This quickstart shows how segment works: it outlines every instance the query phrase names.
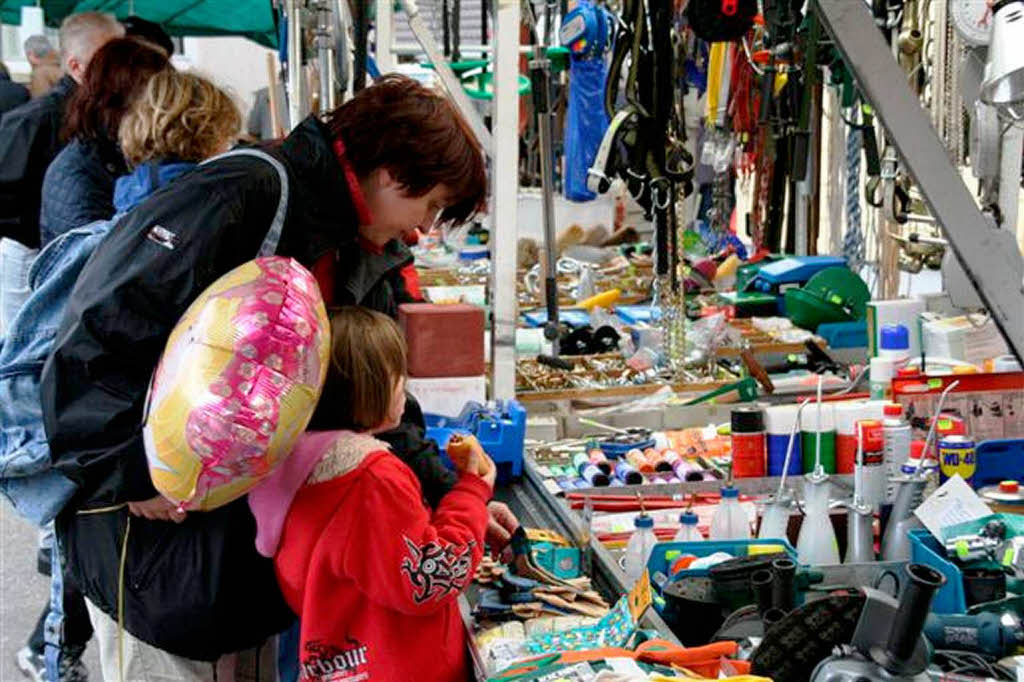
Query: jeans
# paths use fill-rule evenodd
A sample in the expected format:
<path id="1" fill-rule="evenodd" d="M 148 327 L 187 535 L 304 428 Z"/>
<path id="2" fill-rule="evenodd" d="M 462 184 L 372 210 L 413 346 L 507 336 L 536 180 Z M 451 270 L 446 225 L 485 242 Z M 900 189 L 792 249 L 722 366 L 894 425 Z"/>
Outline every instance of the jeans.
<path id="1" fill-rule="evenodd" d="M 1 238 L 0 243 L 0 338 L 4 335 L 7 328 L 30 293 L 28 278 L 30 268 L 38 250 L 28 248 L 19 242 L 8 238 Z"/>

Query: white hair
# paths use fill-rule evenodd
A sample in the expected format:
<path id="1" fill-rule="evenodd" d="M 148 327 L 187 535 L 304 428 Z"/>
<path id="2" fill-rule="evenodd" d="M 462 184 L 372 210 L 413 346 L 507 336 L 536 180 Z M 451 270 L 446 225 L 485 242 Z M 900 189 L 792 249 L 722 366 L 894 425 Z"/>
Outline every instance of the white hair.
<path id="1" fill-rule="evenodd" d="M 35 34 L 26 39 L 23 46 L 25 54 L 41 59 L 56 53 L 56 50 L 47 37 L 40 34 Z"/>
<path id="2" fill-rule="evenodd" d="M 123 28 L 113 15 L 99 12 L 83 12 L 70 15 L 64 19 L 59 30 L 60 44 L 65 57 L 72 56 L 76 57 L 83 62 L 88 62 L 98 47 L 110 37 L 123 35 Z"/>

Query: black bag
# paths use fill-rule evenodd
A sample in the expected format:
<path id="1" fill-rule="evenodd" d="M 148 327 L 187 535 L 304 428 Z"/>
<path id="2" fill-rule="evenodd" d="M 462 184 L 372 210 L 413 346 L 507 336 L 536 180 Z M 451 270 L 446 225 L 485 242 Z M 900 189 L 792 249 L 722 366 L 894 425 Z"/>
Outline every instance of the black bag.
<path id="1" fill-rule="evenodd" d="M 687 18 L 692 29 L 698 37 L 708 42 L 732 41 L 740 38 L 752 28 L 755 17 L 758 11 L 757 0 L 690 0 L 686 10 Z"/>

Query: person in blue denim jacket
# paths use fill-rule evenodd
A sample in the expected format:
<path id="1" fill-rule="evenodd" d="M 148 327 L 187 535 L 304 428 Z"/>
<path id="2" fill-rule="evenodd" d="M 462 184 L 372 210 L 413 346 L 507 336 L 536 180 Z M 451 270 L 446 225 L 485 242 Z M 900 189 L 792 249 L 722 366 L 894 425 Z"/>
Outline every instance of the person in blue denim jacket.
<path id="1" fill-rule="evenodd" d="M 193 75 L 164 71 L 149 80 L 120 123 L 119 140 L 128 163 L 135 170 L 117 180 L 114 191 L 115 216 L 109 220 L 97 221 L 62 234 L 42 249 L 29 271 L 31 294 L 12 323 L 0 347 L 0 491 L 21 515 L 39 526 L 51 522 L 75 492 L 75 485 L 52 468 L 41 409 L 40 380 L 44 364 L 51 350 L 77 277 L 97 246 L 124 215 L 158 189 L 191 170 L 199 161 L 226 150 L 235 141 L 242 118 L 229 96 L 205 79 Z M 89 618 L 82 608 L 69 611 L 68 618 Z M 67 670 L 62 670 L 61 679 L 78 679 Z M 21 652 L 26 659 L 40 652 Z M 116 670 L 108 672 L 116 680 Z"/>

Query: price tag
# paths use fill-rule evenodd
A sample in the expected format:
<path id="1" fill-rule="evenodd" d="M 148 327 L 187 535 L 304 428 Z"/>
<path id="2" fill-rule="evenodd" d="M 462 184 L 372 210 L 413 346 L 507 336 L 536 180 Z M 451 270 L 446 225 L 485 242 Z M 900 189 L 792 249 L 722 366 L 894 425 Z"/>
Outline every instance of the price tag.
<path id="1" fill-rule="evenodd" d="M 653 600 L 649 573 L 645 570 L 642 576 L 637 581 L 628 596 L 628 601 L 630 612 L 635 622 L 638 623 L 645 612 L 651 605 Z"/>

